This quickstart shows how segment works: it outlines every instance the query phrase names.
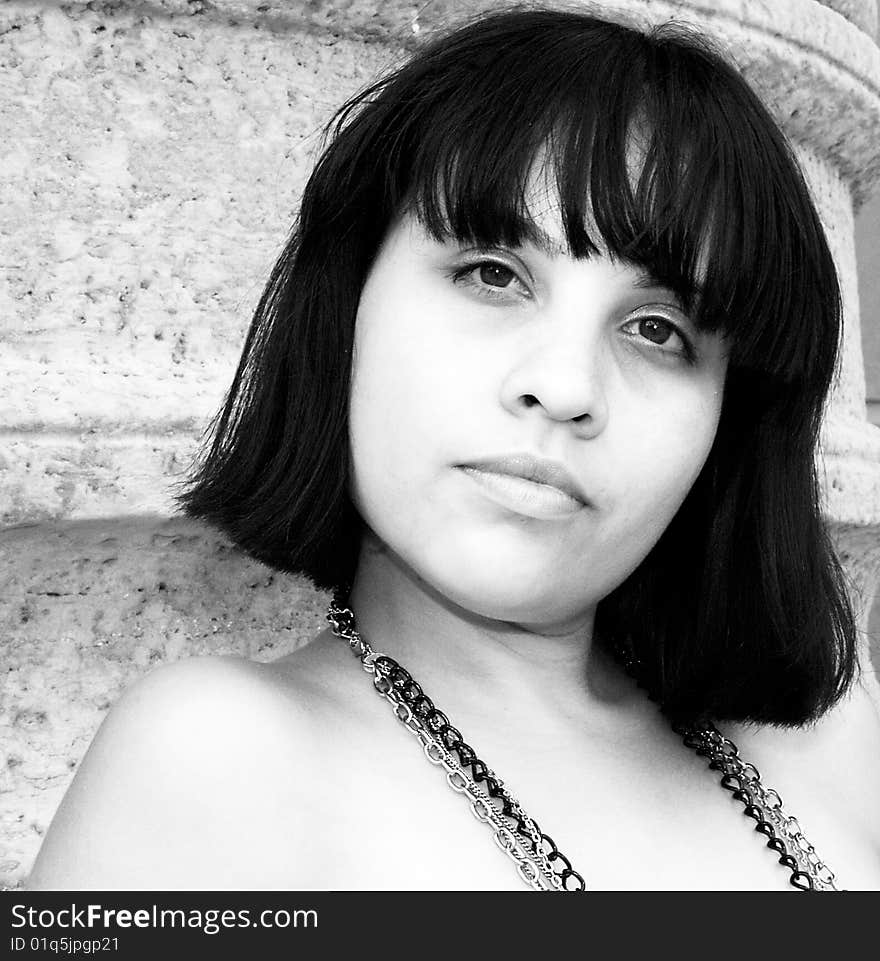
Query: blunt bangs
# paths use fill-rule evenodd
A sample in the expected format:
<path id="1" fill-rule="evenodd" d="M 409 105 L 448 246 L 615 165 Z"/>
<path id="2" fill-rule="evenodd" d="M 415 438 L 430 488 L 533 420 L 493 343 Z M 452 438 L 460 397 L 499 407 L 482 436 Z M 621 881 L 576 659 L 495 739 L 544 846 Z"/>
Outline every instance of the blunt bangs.
<path id="1" fill-rule="evenodd" d="M 371 167 L 382 182 L 375 185 L 384 205 L 377 219 L 386 224 L 402 210 L 412 210 L 436 240 L 453 238 L 475 245 L 542 243 L 527 201 L 536 168 L 552 171 L 568 254 L 580 259 L 601 253 L 634 264 L 675 293 L 700 330 L 721 333 L 729 342 L 731 366 L 751 372 L 751 389 L 760 389 L 759 381 L 807 387 L 814 397 L 827 391 L 829 377 L 815 370 L 820 345 L 839 338 L 839 304 L 827 306 L 838 290 L 837 276 L 807 189 L 791 149 L 753 93 L 710 41 L 677 24 L 664 24 L 647 34 L 575 14 L 536 10 L 491 16 L 430 46 L 416 61 L 348 103 L 337 116 L 337 133 L 359 135 L 361 110 L 383 112 L 381 131 L 360 140 L 356 161 L 361 174 Z"/>

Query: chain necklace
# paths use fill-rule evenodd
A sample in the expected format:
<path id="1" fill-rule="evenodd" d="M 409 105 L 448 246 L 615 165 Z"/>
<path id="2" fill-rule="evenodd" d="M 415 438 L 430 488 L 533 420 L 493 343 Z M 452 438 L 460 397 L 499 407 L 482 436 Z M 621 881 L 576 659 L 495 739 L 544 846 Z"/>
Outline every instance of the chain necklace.
<path id="1" fill-rule="evenodd" d="M 521 879 L 534 890 L 586 891 L 586 882 L 552 840 L 524 810 L 505 785 L 483 761 L 405 669 L 391 657 L 374 651 L 357 631 L 353 612 L 337 593 L 328 607 L 327 617 L 334 634 L 347 642 L 365 670 L 372 675 L 375 691 L 389 703 L 397 719 L 418 739 L 429 762 L 445 770 L 448 786 L 468 800 L 472 814 L 492 830 L 496 844 L 512 860 Z M 754 830 L 767 838 L 766 845 L 778 858 L 779 864 L 790 871 L 789 884 L 803 891 L 836 891 L 833 872 L 821 861 L 795 818 L 785 813 L 780 793 L 763 785 L 756 767 L 740 758 L 738 748 L 711 724 L 690 725 L 675 721 L 671 726 L 688 747 L 707 760 L 709 769 L 721 774 L 719 785 L 743 805 L 743 814 L 756 822 Z M 638 662 L 624 656 L 624 667 L 633 675 Z"/>

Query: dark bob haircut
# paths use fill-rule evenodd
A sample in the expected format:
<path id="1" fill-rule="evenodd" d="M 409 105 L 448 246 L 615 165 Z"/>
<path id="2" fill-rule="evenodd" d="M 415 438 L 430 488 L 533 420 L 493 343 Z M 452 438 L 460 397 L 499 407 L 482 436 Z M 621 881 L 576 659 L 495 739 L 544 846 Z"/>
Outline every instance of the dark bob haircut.
<path id="1" fill-rule="evenodd" d="M 353 580 L 363 527 L 347 492 L 350 468 L 348 406 L 355 318 L 364 281 L 392 221 L 400 212 L 414 213 L 433 236 L 492 246 L 535 239 L 526 200 L 529 175 L 539 157 L 554 174 L 566 245 L 576 259 L 602 254 L 642 267 L 680 296 L 699 326 L 728 338 L 730 359 L 717 437 L 704 468 L 674 519 L 641 565 L 597 607 L 596 643 L 636 656 L 648 692 L 670 716 L 795 726 L 817 719 L 843 695 L 856 673 L 856 631 L 846 584 L 821 516 L 814 458 L 822 409 L 834 375 L 841 328 L 839 282 L 823 231 L 791 148 L 748 84 L 705 39 L 673 23 L 644 31 L 580 13 L 537 9 L 512 9 L 476 20 L 423 47 L 407 64 L 344 104 L 329 128 L 329 142 L 305 187 L 298 219 L 260 300 L 232 386 L 200 462 L 179 499 L 187 513 L 219 526 L 245 551 L 274 568 L 307 575 L 321 589 L 343 588 Z"/>

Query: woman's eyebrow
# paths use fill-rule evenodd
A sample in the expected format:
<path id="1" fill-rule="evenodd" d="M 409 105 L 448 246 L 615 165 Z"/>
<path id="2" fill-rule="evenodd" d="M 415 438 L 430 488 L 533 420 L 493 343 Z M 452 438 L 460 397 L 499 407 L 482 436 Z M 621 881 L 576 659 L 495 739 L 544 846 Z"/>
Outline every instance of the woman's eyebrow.
<path id="1" fill-rule="evenodd" d="M 549 258 L 568 256 L 569 252 L 566 246 L 553 237 L 541 227 L 531 220 L 527 220 L 522 223 L 520 231 L 523 239 L 532 245 Z"/>
<path id="2" fill-rule="evenodd" d="M 681 293 L 667 282 L 662 280 L 643 265 L 631 264 L 632 268 L 636 271 L 636 277 L 633 282 L 633 286 L 638 289 L 661 289 L 670 292 L 683 308 L 684 304 Z M 697 301 L 701 298 L 703 291 L 703 286 L 696 282 L 688 289 L 693 300 Z"/>
<path id="3" fill-rule="evenodd" d="M 645 289 L 658 288 L 668 290 L 673 293 L 675 293 L 674 289 L 670 287 L 668 283 L 664 282 L 648 269 L 641 265 L 634 265 L 633 263 L 632 268 L 637 273 L 633 282 L 633 286 L 639 289 Z"/>

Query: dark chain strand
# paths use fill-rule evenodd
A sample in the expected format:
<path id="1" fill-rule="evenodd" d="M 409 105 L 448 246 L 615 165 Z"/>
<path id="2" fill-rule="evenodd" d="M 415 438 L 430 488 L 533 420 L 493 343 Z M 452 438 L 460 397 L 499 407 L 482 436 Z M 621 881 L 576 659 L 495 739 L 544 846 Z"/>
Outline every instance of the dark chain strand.
<path id="1" fill-rule="evenodd" d="M 373 685 L 378 694 L 392 706 L 395 717 L 421 744 L 427 759 L 433 764 L 441 766 L 447 771 L 446 781 L 451 789 L 469 799 L 472 814 L 493 830 L 495 843 L 515 864 L 519 875 L 528 886 L 536 890 L 563 889 L 563 885 L 547 860 L 543 857 L 536 861 L 511 832 L 509 823 L 488 796 L 468 774 L 450 750 L 430 732 L 395 691 L 387 675 L 378 670 L 375 663 L 378 653 L 363 649 L 355 652 L 360 659 L 364 670 L 373 675 Z M 539 839 L 533 822 L 529 822 L 532 835 Z M 365 643 L 362 648 L 370 648 Z"/>
<path id="2" fill-rule="evenodd" d="M 836 891 L 833 874 L 821 861 L 802 833 L 796 820 L 782 814 L 782 799 L 775 790 L 763 788 L 757 768 L 739 758 L 737 747 L 710 723 L 694 724 L 668 718 L 674 732 L 681 737 L 685 745 L 707 760 L 709 769 L 721 773 L 720 785 L 743 804 L 743 814 L 756 821 L 755 831 L 767 837 L 766 846 L 779 856 L 777 861 L 791 872 L 789 882 L 801 891 Z M 457 755 L 462 766 L 471 770 L 474 782 L 484 784 L 491 798 L 501 801 L 501 814 L 508 818 L 526 850 L 538 859 L 547 861 L 556 872 L 564 890 L 586 891 L 585 881 L 549 836 L 541 832 L 536 821 L 529 819 L 493 773 L 404 668 L 389 655 L 379 654 L 371 662 L 388 679 L 396 697 L 406 705 L 431 734 Z M 337 635 L 348 641 L 351 648 L 364 662 L 370 647 L 357 632 L 352 611 L 345 606 L 342 595 L 337 593 L 328 609 L 327 618 Z M 618 648 L 616 653 L 625 670 L 663 713 L 663 708 L 643 680 L 640 662 L 628 652 Z M 557 869 L 556 862 L 562 862 L 562 870 Z M 529 830 L 529 820 L 537 836 Z M 793 839 L 786 842 L 785 833 Z"/>
<path id="3" fill-rule="evenodd" d="M 777 791 L 763 788 L 757 767 L 741 760 L 737 746 L 722 735 L 712 723 L 707 721 L 697 724 L 668 718 L 673 731 L 681 737 L 684 745 L 708 761 L 709 770 L 721 773 L 719 785 L 743 805 L 743 814 L 756 822 L 755 831 L 767 837 L 766 846 L 778 856 L 778 863 L 790 871 L 789 883 L 798 890 L 813 892 L 838 890 L 834 885 L 834 875 L 819 858 L 798 827 L 791 844 L 783 837 L 785 826 L 797 820 L 781 815 L 782 800 Z M 640 661 L 630 653 L 618 648 L 616 653 L 624 668 L 652 702 L 663 712 L 663 708 L 644 681 Z M 766 816 L 773 811 L 779 811 L 776 826 Z M 772 798 L 773 803 L 770 807 L 764 798 Z"/>
<path id="4" fill-rule="evenodd" d="M 537 859 L 546 859 L 566 891 L 586 891 L 585 880 L 573 867 L 567 856 L 560 851 L 551 837 L 542 832 L 536 821 L 530 819 L 538 836 L 537 842 L 529 828 L 529 820 L 501 782 L 464 739 L 460 731 L 451 724 L 447 716 L 437 708 L 413 678 L 401 665 L 388 655 L 379 654 L 372 661 L 375 668 L 388 678 L 393 690 L 426 728 L 448 749 L 455 752 L 462 766 L 470 769 L 474 781 L 483 785 L 491 798 L 500 802 L 502 815 L 506 817 L 521 844 Z M 337 634 L 347 640 L 353 651 L 362 658 L 367 646 L 356 630 L 353 613 L 337 594 L 328 610 L 327 618 Z"/>
<path id="5" fill-rule="evenodd" d="M 797 889 L 805 891 L 835 891 L 834 875 L 821 861 L 801 831 L 796 820 L 782 814 L 782 800 L 777 792 L 762 788 L 758 769 L 741 759 L 733 742 L 722 736 L 714 725 L 708 724 L 699 729 L 674 722 L 673 729 L 697 755 L 707 759 L 709 768 L 721 774 L 720 785 L 743 805 L 743 814 L 756 822 L 755 831 L 767 837 L 766 846 L 778 856 L 778 862 L 790 871 L 789 883 Z M 768 804 L 768 798 L 772 798 L 772 805 Z"/>
<path id="6" fill-rule="evenodd" d="M 501 802 L 501 813 L 512 822 L 512 829 L 535 857 L 545 856 L 567 891 L 586 890 L 585 880 L 572 866 L 570 861 L 558 848 L 553 839 L 541 831 L 537 821 L 530 819 L 539 836 L 539 842 L 534 838 L 529 828 L 528 820 L 500 781 L 480 758 L 442 711 L 438 709 L 408 672 L 390 656 L 382 654 L 376 657 L 373 663 L 387 677 L 400 698 L 426 727 L 435 736 L 449 749 L 455 752 L 462 766 L 469 769 L 475 782 L 483 785 L 490 797 Z M 559 861 L 561 869 L 556 866 Z"/>

